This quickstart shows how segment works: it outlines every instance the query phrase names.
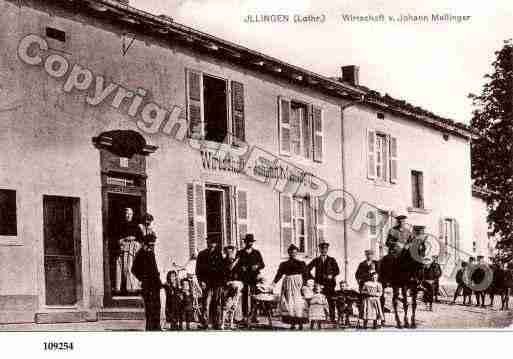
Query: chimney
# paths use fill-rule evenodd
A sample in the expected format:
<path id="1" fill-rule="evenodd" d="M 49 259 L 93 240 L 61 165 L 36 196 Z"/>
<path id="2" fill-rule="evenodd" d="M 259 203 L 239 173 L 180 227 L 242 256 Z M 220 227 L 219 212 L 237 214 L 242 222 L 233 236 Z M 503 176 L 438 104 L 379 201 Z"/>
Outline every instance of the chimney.
<path id="1" fill-rule="evenodd" d="M 346 65 L 348 66 L 343 66 L 341 67 L 342 77 L 342 81 L 346 82 L 352 85 L 359 85 L 359 67 L 354 65 Z"/>

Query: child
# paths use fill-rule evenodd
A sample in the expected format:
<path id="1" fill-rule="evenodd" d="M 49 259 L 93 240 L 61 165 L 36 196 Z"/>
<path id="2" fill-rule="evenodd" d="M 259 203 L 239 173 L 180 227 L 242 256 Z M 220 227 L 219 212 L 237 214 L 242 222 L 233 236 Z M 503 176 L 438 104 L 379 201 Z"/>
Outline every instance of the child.
<path id="1" fill-rule="evenodd" d="M 314 287 L 314 295 L 311 297 L 309 305 L 309 312 L 310 328 L 314 329 L 316 325 L 318 329 L 322 329 L 322 324 L 327 318 L 329 314 L 329 308 L 327 299 L 324 294 L 321 293 L 322 287 L 320 284 L 316 283 Z"/>
<path id="2" fill-rule="evenodd" d="M 195 299 L 193 295 L 190 281 L 186 278 L 181 280 L 182 294 L 182 313 L 180 327 L 184 324 L 181 322 L 185 321 L 186 326 L 186 330 L 190 330 L 190 323 L 194 321 L 195 305 Z"/>
<path id="3" fill-rule="evenodd" d="M 309 279 L 305 282 L 307 283 L 302 287 L 302 294 L 308 304 L 310 300 L 313 297 L 314 293 L 314 288 L 315 284 L 314 279 Z"/>
<path id="4" fill-rule="evenodd" d="M 378 320 L 383 321 L 384 317 L 381 306 L 380 302 L 380 298 L 383 292 L 382 284 L 378 282 L 378 276 L 377 272 L 373 271 L 370 274 L 371 280 L 364 283 L 362 290 L 362 294 L 364 295 L 363 304 L 363 311 L 362 315 L 364 328 L 366 329 L 367 327 L 368 320 L 373 320 L 373 329 L 378 329 Z"/>
<path id="5" fill-rule="evenodd" d="M 166 283 L 164 285 L 165 295 L 166 293 L 165 313 L 166 321 L 169 325 L 169 329 L 173 330 L 177 330 L 181 329 L 182 300 L 182 293 L 178 279 L 177 271 L 172 270 L 167 273 L 166 279 Z"/>
<path id="6" fill-rule="evenodd" d="M 360 301 L 360 293 L 354 290 L 349 289 L 349 287 L 346 281 L 342 280 L 339 284 L 341 288 L 335 294 L 338 316 L 338 323 L 343 326 L 349 327 L 350 323 L 349 318 L 354 315 L 354 304 L 358 304 Z"/>

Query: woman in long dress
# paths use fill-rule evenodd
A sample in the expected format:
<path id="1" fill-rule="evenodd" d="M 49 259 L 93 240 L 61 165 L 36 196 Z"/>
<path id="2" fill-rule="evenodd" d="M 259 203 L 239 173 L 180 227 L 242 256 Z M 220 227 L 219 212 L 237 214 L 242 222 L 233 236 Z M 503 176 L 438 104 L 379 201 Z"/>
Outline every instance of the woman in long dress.
<path id="1" fill-rule="evenodd" d="M 273 282 L 275 284 L 279 282 L 284 276 L 282 286 L 279 307 L 283 322 L 291 325 L 291 329 L 295 329 L 296 325 L 302 330 L 303 324 L 308 322 L 308 309 L 304 298 L 301 291 L 306 274 L 306 263 L 297 259 L 299 248 L 292 243 L 288 249 L 289 259 L 281 263 Z"/>

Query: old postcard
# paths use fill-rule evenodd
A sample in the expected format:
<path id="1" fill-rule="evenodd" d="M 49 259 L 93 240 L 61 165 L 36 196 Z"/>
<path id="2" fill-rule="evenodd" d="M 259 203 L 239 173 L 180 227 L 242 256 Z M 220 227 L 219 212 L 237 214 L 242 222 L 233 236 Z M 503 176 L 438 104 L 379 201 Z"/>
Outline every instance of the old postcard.
<path id="1" fill-rule="evenodd" d="M 151 0 L 0 0 L 0 301 L 0 332 L 151 331 L 167 332 L 216 330 L 218 338 L 239 332 L 286 331 L 325 333 L 381 332 L 387 334 L 432 330 L 511 330 L 513 322 L 513 165 L 513 45 L 511 37 L 512 6 L 506 1 L 481 3 L 352 1 Z M 44 351 L 73 351 L 74 341 L 49 340 L 42 343 Z"/>

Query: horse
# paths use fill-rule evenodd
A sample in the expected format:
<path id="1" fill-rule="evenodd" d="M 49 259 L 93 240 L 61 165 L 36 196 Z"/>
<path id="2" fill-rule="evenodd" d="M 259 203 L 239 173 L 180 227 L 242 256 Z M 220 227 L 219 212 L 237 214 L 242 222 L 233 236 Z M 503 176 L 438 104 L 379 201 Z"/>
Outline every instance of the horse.
<path id="1" fill-rule="evenodd" d="M 403 328 L 398 312 L 399 294 L 401 298 L 404 314 L 404 328 L 416 329 L 416 317 L 417 299 L 420 285 L 423 279 L 423 271 L 424 265 L 423 260 L 425 256 L 426 247 L 423 240 L 415 239 L 406 246 L 396 243 L 389 248 L 389 253 L 382 258 L 379 264 L 381 281 L 384 287 L 389 285 L 392 289 L 393 293 L 392 301 L 395 319 L 397 328 Z M 408 289 L 412 298 L 411 309 L 411 315 L 409 319 L 408 315 L 409 308 L 407 299 Z"/>

